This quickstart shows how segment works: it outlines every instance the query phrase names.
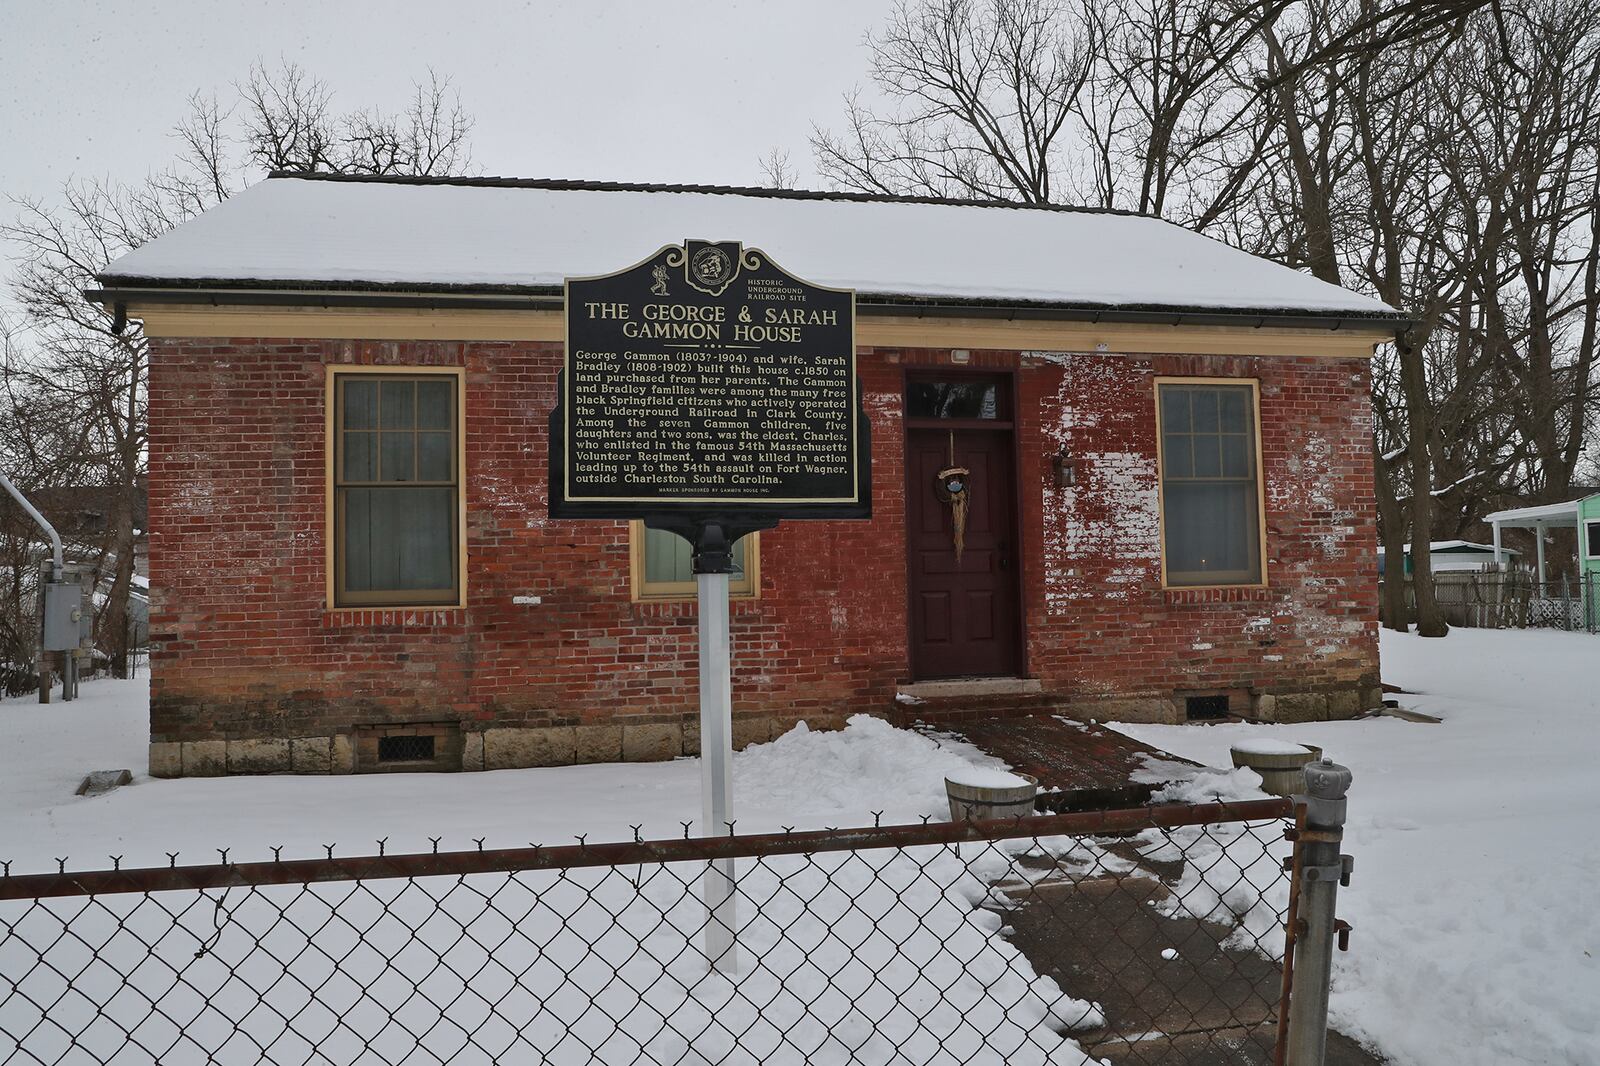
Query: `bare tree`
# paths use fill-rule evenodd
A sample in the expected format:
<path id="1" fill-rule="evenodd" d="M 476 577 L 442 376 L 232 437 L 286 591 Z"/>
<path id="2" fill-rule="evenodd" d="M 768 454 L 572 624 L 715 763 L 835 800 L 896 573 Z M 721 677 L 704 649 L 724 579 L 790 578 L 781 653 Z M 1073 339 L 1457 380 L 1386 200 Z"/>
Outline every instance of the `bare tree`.
<path id="1" fill-rule="evenodd" d="M 861 104 L 859 94 L 847 99 L 847 129 L 841 135 L 816 127 L 811 141 L 821 175 L 839 186 L 879 193 L 912 193 L 1045 203 L 1057 197 L 1056 170 L 1063 151 L 1061 140 L 1077 96 L 1091 73 L 1087 49 L 1056 0 L 900 0 L 883 32 L 868 36 L 874 82 L 898 107 L 893 114 L 879 115 Z"/>
<path id="2" fill-rule="evenodd" d="M 760 166 L 766 187 L 774 189 L 792 189 L 796 187 L 797 173 L 791 165 L 788 152 L 775 147 L 764 157 L 760 160 Z"/>
<path id="3" fill-rule="evenodd" d="M 1600 293 L 1600 124 L 1595 117 L 1600 88 L 1600 0 L 1396 0 L 1083 0 L 903 0 L 882 33 L 869 36 L 873 81 L 887 103 L 877 108 L 848 97 L 845 133 L 816 130 L 812 142 L 823 177 L 846 188 L 1131 208 L 1170 217 L 1328 280 L 1372 293 L 1416 316 L 1417 326 L 1381 349 L 1373 365 L 1374 467 L 1381 536 L 1394 553 L 1411 540 L 1421 632 L 1446 631 L 1433 594 L 1429 542 L 1442 529 L 1458 536 L 1487 510 L 1512 498 L 1552 499 L 1570 492 L 1577 470 L 1595 470 L 1597 297 Z M 1396 581 L 1386 615 L 1403 628 Z"/>
<path id="4" fill-rule="evenodd" d="M 146 455 L 147 344 L 138 323 L 124 323 L 81 296 L 110 261 L 225 199 L 259 170 L 428 175 L 461 170 L 470 164 L 469 136 L 472 122 L 446 81 L 430 73 L 399 112 L 335 112 L 326 85 L 290 63 L 270 72 L 258 63 L 225 108 L 213 94 L 190 97 L 190 114 L 175 131 L 184 149 L 169 167 L 136 186 L 71 181 L 57 202 L 14 200 L 15 218 L 0 231 L 23 251 L 13 265 L 11 289 L 24 314 L 26 330 L 12 331 L 0 357 L 5 383 L 4 406 L 15 432 L 0 436 L 0 446 L 26 459 L 40 485 L 97 485 L 114 501 L 104 538 L 85 548 L 103 563 L 109 587 L 96 619 L 100 642 L 118 675 L 126 671 L 127 607 L 134 566 L 134 506 Z"/>

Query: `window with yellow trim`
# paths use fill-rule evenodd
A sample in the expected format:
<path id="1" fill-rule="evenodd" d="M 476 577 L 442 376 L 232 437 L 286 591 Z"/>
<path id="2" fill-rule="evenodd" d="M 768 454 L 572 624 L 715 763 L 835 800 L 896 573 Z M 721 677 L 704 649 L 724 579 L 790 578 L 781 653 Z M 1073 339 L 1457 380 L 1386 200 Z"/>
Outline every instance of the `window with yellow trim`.
<path id="1" fill-rule="evenodd" d="M 1219 383 L 1182 379 L 1157 382 L 1160 453 L 1161 517 L 1165 584 L 1180 587 L 1262 584 L 1264 571 L 1261 524 L 1262 506 L 1259 472 L 1257 391 L 1253 382 Z"/>
<path id="2" fill-rule="evenodd" d="M 333 380 L 333 450 L 332 517 L 334 552 L 334 606 L 432 606 L 460 602 L 460 542 L 459 381 L 455 374 L 335 373 Z"/>
<path id="3" fill-rule="evenodd" d="M 698 585 L 692 570 L 692 547 L 682 537 L 669 532 L 646 528 L 642 522 L 630 522 L 630 540 L 633 598 L 640 601 L 665 601 L 695 599 Z M 729 579 L 730 596 L 737 598 L 756 598 L 759 588 L 759 533 L 752 533 L 736 542 L 733 549 L 734 564 L 738 570 Z"/>

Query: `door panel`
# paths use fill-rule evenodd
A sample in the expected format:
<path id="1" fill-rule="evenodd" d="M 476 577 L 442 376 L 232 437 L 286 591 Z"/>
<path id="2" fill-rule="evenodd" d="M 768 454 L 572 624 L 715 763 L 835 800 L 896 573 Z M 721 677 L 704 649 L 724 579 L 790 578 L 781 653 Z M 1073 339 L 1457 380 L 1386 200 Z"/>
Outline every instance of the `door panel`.
<path id="1" fill-rule="evenodd" d="M 907 523 L 910 566 L 911 664 L 916 679 L 1016 675 L 1019 665 L 1017 553 L 1014 528 L 1015 494 L 1011 431 L 1002 429 L 908 429 L 907 433 Z M 949 466 L 953 447 L 955 465 L 968 468 L 970 501 L 965 532 L 965 549 L 959 564 L 955 559 L 952 510 L 935 489 L 937 472 Z"/>

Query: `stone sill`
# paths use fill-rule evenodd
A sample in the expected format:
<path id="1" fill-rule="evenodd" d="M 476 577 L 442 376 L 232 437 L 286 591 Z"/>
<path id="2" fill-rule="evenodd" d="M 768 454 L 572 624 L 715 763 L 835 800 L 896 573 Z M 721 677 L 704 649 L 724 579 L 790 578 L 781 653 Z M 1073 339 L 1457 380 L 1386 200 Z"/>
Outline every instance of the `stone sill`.
<path id="1" fill-rule="evenodd" d="M 1041 681 L 1036 678 L 976 678 L 929 681 L 898 686 L 897 695 L 920 700 L 968 697 L 1025 695 L 1036 694 L 1042 691 Z"/>
<path id="2" fill-rule="evenodd" d="M 326 610 L 322 611 L 322 626 L 326 629 L 389 627 L 418 628 L 451 627 L 463 625 L 466 620 L 466 609 L 461 607 L 428 607 L 424 608 L 373 608 Z"/>
<path id="3" fill-rule="evenodd" d="M 1165 603 L 1169 606 L 1183 606 L 1217 604 L 1273 602 L 1280 598 L 1279 590 L 1269 587 L 1216 587 L 1212 588 L 1169 588 L 1162 590 Z"/>

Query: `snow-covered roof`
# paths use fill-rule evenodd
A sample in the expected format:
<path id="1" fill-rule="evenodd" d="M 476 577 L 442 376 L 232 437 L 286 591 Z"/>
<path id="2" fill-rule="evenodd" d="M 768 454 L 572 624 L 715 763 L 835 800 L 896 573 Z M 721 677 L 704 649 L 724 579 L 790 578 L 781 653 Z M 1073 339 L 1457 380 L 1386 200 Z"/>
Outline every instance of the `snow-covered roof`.
<path id="1" fill-rule="evenodd" d="M 1430 541 L 1430 550 L 1434 552 L 1471 551 L 1479 551 L 1492 553 L 1496 550 L 1492 545 L 1459 540 Z M 1403 546 L 1403 550 L 1408 554 L 1411 550 L 1412 545 L 1408 542 Z M 1500 549 L 1507 554 L 1518 554 L 1515 550 L 1508 548 Z M 1380 555 L 1386 551 L 1381 545 L 1377 550 Z"/>
<path id="2" fill-rule="evenodd" d="M 1590 497 L 1584 497 L 1573 501 L 1503 510 L 1488 514 L 1483 521 L 1491 524 L 1514 525 L 1522 523 L 1561 521 L 1576 524 L 1581 503 Z"/>
<path id="3" fill-rule="evenodd" d="M 1384 304 L 1162 220 L 1132 213 L 815 193 L 488 179 L 360 180 L 275 176 L 110 263 L 99 279 L 109 287 L 194 286 L 225 282 L 264 288 L 381 288 L 505 292 L 557 291 L 565 277 L 614 272 L 683 239 L 736 240 L 765 251 L 786 269 L 818 284 L 855 289 L 864 298 L 1046 304 L 1070 307 L 1299 314 L 1393 323 L 1400 313 Z"/>

